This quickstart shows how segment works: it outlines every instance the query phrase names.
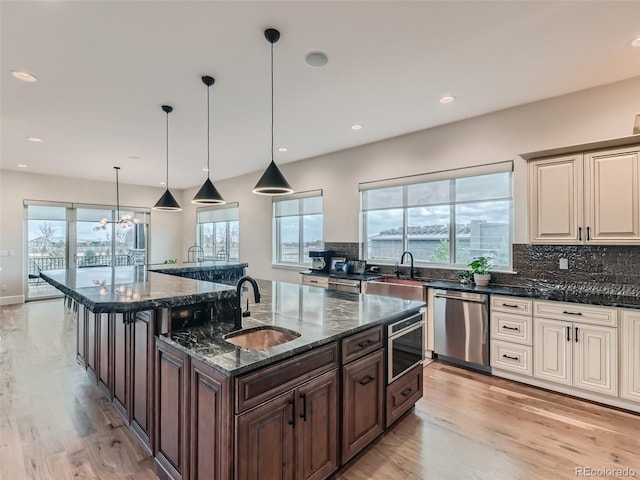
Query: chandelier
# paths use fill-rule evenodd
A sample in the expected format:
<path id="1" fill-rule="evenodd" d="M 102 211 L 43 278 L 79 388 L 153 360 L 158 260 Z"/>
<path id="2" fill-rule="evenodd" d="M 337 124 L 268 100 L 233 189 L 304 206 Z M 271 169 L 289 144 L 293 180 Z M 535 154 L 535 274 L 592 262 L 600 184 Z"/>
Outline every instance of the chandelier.
<path id="1" fill-rule="evenodd" d="M 114 224 L 123 229 L 141 223 L 141 219 L 134 217 L 128 213 L 120 215 L 119 204 L 119 182 L 118 173 L 121 167 L 114 166 L 116 173 L 116 221 L 111 221 L 106 217 L 100 220 L 99 225 L 93 227 L 93 231 L 96 232 L 108 229 L 107 225 Z"/>

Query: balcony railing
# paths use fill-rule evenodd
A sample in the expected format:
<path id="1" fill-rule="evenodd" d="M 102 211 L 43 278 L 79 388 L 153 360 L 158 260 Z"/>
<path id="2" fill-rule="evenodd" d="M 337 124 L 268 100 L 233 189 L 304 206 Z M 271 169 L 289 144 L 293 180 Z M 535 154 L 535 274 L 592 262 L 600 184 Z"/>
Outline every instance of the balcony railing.
<path id="1" fill-rule="evenodd" d="M 78 268 L 89 267 L 97 267 L 112 266 L 112 260 L 115 260 L 115 266 L 128 266 L 140 263 L 138 258 L 131 254 L 117 254 L 114 259 L 109 255 L 77 256 Z M 37 257 L 31 256 L 28 260 L 28 280 L 30 284 L 37 283 L 41 281 L 38 276 L 41 271 L 63 269 L 67 268 L 66 257 Z"/>

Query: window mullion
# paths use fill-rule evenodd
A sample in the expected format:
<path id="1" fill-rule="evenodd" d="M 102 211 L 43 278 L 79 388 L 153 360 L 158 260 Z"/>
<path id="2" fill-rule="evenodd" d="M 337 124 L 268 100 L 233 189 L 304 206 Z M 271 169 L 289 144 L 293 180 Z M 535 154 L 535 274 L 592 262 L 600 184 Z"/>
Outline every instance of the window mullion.
<path id="1" fill-rule="evenodd" d="M 303 243 L 304 239 L 303 237 L 304 219 L 304 215 L 300 215 L 298 216 L 299 222 L 299 255 L 298 262 L 299 264 L 303 263 L 303 257 L 304 247 Z"/>
<path id="2" fill-rule="evenodd" d="M 449 207 L 450 217 L 449 240 L 449 264 L 456 264 L 456 250 L 455 246 L 456 234 L 456 225 L 455 202 L 456 197 L 455 184 L 455 180 L 451 179 L 450 182 L 450 190 Z"/>
<path id="3" fill-rule="evenodd" d="M 403 252 L 409 250 L 408 229 L 408 186 L 403 186 L 403 206 L 402 204 L 403 211 L 403 249 L 402 247 Z"/>

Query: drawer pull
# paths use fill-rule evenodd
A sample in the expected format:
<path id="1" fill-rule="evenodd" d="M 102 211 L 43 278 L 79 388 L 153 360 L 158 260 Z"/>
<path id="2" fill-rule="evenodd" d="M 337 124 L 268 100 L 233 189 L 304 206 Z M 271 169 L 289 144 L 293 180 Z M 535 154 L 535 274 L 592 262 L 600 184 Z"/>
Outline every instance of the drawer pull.
<path id="1" fill-rule="evenodd" d="M 360 383 L 363 387 L 364 386 L 370 383 L 375 380 L 375 377 L 373 377 L 369 375 L 365 380 L 360 380 L 359 384 Z"/>
<path id="2" fill-rule="evenodd" d="M 505 329 L 513 331 L 519 331 L 519 327 L 511 327 L 504 325 L 503 324 L 502 328 Z"/>
<path id="3" fill-rule="evenodd" d="M 358 347 L 363 348 L 364 348 L 374 343 L 374 341 L 370 339 L 368 339 L 364 341 L 357 344 Z"/>
<path id="4" fill-rule="evenodd" d="M 512 308 L 519 308 L 517 304 L 512 304 L 502 303 L 502 306 Z"/>
<path id="5" fill-rule="evenodd" d="M 410 387 L 405 390 L 406 391 L 401 392 L 401 395 L 405 397 L 406 398 L 413 393 L 413 388 Z"/>
<path id="6" fill-rule="evenodd" d="M 318 281 L 316 280 L 309 280 L 309 283 L 318 283 Z"/>
<path id="7" fill-rule="evenodd" d="M 581 312 L 577 312 L 567 311 L 566 310 L 561 313 L 569 315 L 575 315 L 582 316 L 582 314 Z"/>
<path id="8" fill-rule="evenodd" d="M 519 361 L 519 357 L 515 356 L 511 356 L 504 354 L 503 353 L 502 357 L 510 360 Z"/>

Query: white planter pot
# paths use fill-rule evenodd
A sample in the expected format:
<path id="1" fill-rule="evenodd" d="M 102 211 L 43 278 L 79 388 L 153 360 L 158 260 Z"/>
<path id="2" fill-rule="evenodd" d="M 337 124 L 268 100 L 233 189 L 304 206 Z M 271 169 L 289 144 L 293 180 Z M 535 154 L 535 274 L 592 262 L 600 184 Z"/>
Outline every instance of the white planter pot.
<path id="1" fill-rule="evenodd" d="M 480 286 L 485 287 L 483 286 L 488 286 L 491 276 L 490 274 L 474 274 L 474 281 L 476 285 L 476 286 Z"/>

